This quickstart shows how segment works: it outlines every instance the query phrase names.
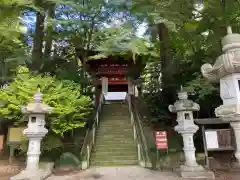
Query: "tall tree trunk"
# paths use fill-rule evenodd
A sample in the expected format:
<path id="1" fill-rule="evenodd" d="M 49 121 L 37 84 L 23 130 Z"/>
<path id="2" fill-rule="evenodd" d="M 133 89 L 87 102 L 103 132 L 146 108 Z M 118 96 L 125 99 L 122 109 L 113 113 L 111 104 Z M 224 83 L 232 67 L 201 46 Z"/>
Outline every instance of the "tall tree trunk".
<path id="1" fill-rule="evenodd" d="M 37 71 L 39 71 L 41 67 L 41 62 L 43 55 L 42 48 L 43 50 L 43 45 L 44 31 L 44 27 L 45 15 L 41 12 L 37 12 L 36 17 L 36 21 L 34 37 L 33 42 L 32 59 L 32 67 L 31 65 L 32 70 Z"/>
<path id="2" fill-rule="evenodd" d="M 158 33 L 160 44 L 160 60 L 162 77 L 161 79 L 162 95 L 163 99 L 164 97 L 164 102 L 169 103 L 173 103 L 170 101 L 173 101 L 175 96 L 175 90 L 172 86 L 173 82 L 173 74 L 174 72 L 171 60 L 170 53 L 170 52 L 169 33 L 167 28 L 164 23 L 161 23 L 157 24 Z"/>
<path id="3" fill-rule="evenodd" d="M 44 54 L 44 58 L 47 58 L 51 56 L 51 53 L 53 41 L 53 26 L 51 25 L 47 25 L 47 31 L 45 45 Z M 55 5 L 51 4 L 52 5 L 49 5 L 48 13 L 47 17 L 49 20 L 54 18 L 55 14 Z"/>

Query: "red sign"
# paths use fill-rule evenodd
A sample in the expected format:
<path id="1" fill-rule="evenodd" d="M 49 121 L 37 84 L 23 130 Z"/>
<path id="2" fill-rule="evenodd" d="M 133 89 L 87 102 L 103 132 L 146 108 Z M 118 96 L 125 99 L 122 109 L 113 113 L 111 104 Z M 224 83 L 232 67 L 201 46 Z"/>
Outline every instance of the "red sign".
<path id="1" fill-rule="evenodd" d="M 167 133 L 166 131 L 156 131 L 155 134 L 156 144 L 156 148 L 159 149 L 168 149 Z"/>

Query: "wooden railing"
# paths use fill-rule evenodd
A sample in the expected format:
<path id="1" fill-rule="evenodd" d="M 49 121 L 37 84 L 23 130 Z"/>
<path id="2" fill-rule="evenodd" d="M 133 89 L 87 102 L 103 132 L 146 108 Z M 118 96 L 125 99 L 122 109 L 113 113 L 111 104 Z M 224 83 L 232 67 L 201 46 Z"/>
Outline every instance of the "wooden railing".
<path id="1" fill-rule="evenodd" d="M 135 143 L 137 144 L 138 156 L 138 162 L 140 166 L 145 167 L 151 167 L 151 164 L 147 143 L 144 133 L 142 125 L 139 114 L 137 110 L 137 109 L 132 101 L 131 95 L 128 95 L 128 102 L 130 115 L 131 119 L 131 123 L 133 127 L 133 132 Z"/>
<path id="2" fill-rule="evenodd" d="M 97 108 L 96 109 L 96 114 L 95 114 L 92 126 L 88 128 L 88 129 L 85 136 L 83 145 L 81 149 L 80 155 L 82 164 L 82 169 L 87 169 L 90 165 L 90 157 L 93 145 L 95 144 L 96 130 L 99 124 L 101 109 L 102 111 L 102 107 L 104 100 L 104 96 L 102 93 L 100 96 L 100 100 Z"/>

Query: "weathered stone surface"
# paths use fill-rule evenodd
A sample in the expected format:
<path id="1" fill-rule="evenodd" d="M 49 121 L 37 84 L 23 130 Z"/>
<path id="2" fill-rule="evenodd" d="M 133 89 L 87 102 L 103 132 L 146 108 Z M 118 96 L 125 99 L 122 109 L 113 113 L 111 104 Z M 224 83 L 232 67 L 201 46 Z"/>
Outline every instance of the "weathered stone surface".
<path id="1" fill-rule="evenodd" d="M 208 80 L 213 81 L 220 81 L 220 96 L 223 101 L 223 105 L 220 106 L 215 109 L 215 113 L 221 120 L 226 121 L 230 123 L 234 131 L 236 140 L 236 150 L 235 155 L 240 165 L 240 90 L 240 34 L 233 34 L 231 28 L 232 27 L 228 27 L 228 35 L 222 39 L 222 46 L 223 54 L 218 58 L 213 66 L 209 64 L 204 64 L 202 67 L 202 73 Z"/>
<path id="2" fill-rule="evenodd" d="M 187 179 L 201 179 L 199 180 L 206 179 L 215 179 L 215 176 L 213 172 L 211 171 L 180 171 L 179 174 L 182 178 Z"/>
<path id="3" fill-rule="evenodd" d="M 52 169 L 53 167 L 53 163 L 43 163 L 39 164 L 39 157 L 41 153 L 40 149 L 41 143 L 41 139 L 47 134 L 48 130 L 44 127 L 45 125 L 45 114 L 51 112 L 51 108 L 47 105 L 43 103 L 42 102 L 42 95 L 39 89 L 38 91 L 34 97 L 34 101 L 33 103 L 29 103 L 27 106 L 22 108 L 23 113 L 27 114 L 29 118 L 28 124 L 27 128 L 23 132 L 24 134 L 29 140 L 27 156 L 26 165 L 26 169 L 22 171 L 18 174 L 17 175 L 10 178 L 10 180 L 40 180 L 44 179 L 51 174 Z"/>
<path id="4" fill-rule="evenodd" d="M 184 166 L 181 166 L 180 171 L 179 171 L 181 176 L 184 177 L 193 176 L 190 178 L 198 178 L 202 176 L 203 172 L 205 172 L 204 168 L 201 166 L 196 162 L 195 149 L 193 138 L 193 136 L 199 128 L 199 127 L 194 124 L 193 115 L 193 111 L 198 111 L 200 108 L 198 104 L 190 100 L 188 100 L 188 96 L 186 92 L 179 92 L 178 95 L 179 100 L 177 100 L 174 104 L 169 106 L 169 110 L 174 113 L 177 113 L 177 119 L 178 125 L 174 128 L 178 133 L 182 135 L 183 139 L 184 147 L 183 146 L 185 161 Z M 212 172 L 212 176 L 214 177 L 214 175 Z"/>
<path id="5" fill-rule="evenodd" d="M 40 163 L 39 165 L 39 169 L 35 170 L 24 170 L 20 172 L 20 173 L 15 176 L 11 177 L 10 180 L 43 180 L 50 176 L 52 172 L 53 166 L 54 168 L 54 163 L 50 162 L 52 163 Z"/>
<path id="6" fill-rule="evenodd" d="M 183 180 L 175 174 L 171 172 L 168 172 L 154 171 L 136 166 L 122 166 L 118 167 L 105 167 L 93 168 L 80 172 L 76 174 L 71 174 L 63 176 L 52 176 L 46 179 L 49 180 L 99 180 L 150 180 Z"/>
<path id="7" fill-rule="evenodd" d="M 238 34 L 232 33 L 231 27 L 228 27 L 228 35 L 223 38 L 222 41 L 222 46 L 223 54 L 218 57 L 214 65 L 208 64 L 204 64 L 201 68 L 202 73 L 204 77 L 205 77 L 210 81 L 216 82 L 220 80 L 221 78 L 225 77 L 234 73 L 240 73 L 240 34 Z"/>
<path id="8" fill-rule="evenodd" d="M 186 166 L 182 165 L 179 169 L 176 170 L 177 174 L 178 174 L 182 177 L 184 178 L 199 179 L 215 179 L 215 176 L 213 172 L 211 171 L 209 171 L 205 169 L 201 166 L 200 165 L 194 166 Z"/>

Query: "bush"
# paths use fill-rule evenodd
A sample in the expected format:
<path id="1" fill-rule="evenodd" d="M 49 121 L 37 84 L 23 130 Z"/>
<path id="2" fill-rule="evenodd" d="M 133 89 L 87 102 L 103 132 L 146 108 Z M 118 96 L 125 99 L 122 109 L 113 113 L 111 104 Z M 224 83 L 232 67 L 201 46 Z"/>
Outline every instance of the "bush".
<path id="1" fill-rule="evenodd" d="M 92 108 L 91 98 L 87 96 L 81 94 L 78 84 L 68 80 L 58 80 L 52 76 L 44 75 L 34 75 L 33 73 L 29 72 L 27 68 L 20 67 L 17 75 L 13 82 L 7 87 L 0 90 L 0 101 L 2 101 L 4 105 L 0 109 L 0 116 L 2 116 L 10 121 L 14 124 L 24 124 L 27 119 L 21 112 L 21 106 L 27 104 L 33 100 L 33 96 L 36 92 L 38 84 L 40 85 L 43 96 L 43 101 L 47 104 L 53 107 L 53 112 L 46 117 L 46 126 L 57 135 L 62 135 L 66 132 L 71 131 L 76 128 L 83 127 L 87 120 Z"/>
<path id="2" fill-rule="evenodd" d="M 69 152 L 65 152 L 67 153 L 63 153 L 60 157 L 56 162 L 55 166 L 60 167 L 60 168 L 63 167 L 79 167 L 81 164 L 80 160 L 73 154 Z"/>

